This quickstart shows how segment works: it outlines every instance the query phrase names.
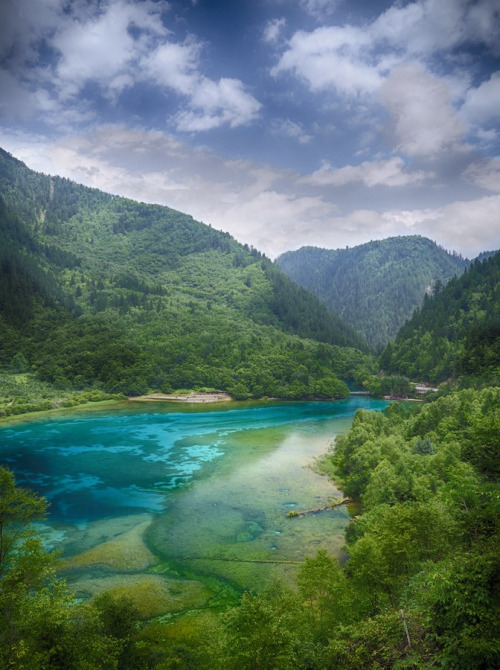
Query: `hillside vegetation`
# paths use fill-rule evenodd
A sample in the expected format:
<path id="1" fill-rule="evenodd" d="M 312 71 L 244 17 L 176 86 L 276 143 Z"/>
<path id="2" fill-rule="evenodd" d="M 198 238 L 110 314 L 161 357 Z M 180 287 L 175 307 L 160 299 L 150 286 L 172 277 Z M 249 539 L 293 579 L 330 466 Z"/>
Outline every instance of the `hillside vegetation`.
<path id="1" fill-rule="evenodd" d="M 482 261 L 476 260 L 462 276 L 451 280 L 444 288 L 436 286 L 433 297 L 426 297 L 421 308 L 416 310 L 413 316 L 399 332 L 394 343 L 388 345 L 381 356 L 381 365 L 384 371 L 402 374 L 417 380 L 424 379 L 434 383 L 470 377 L 475 378 L 479 376 L 487 380 L 497 380 L 500 374 L 500 253 L 496 253 Z"/>
<path id="2" fill-rule="evenodd" d="M 350 325 L 365 336 L 371 346 L 380 349 L 393 339 L 400 328 L 422 302 L 436 282 L 444 283 L 455 275 L 460 275 L 468 265 L 468 261 L 455 254 L 450 254 L 430 240 L 419 236 L 405 236 L 370 242 L 356 247 L 335 250 L 307 247 L 281 255 L 275 262 L 293 280 L 319 297 L 332 312 L 340 316 Z"/>
<path id="3" fill-rule="evenodd" d="M 500 516 L 498 446 L 500 439 L 500 388 L 456 392 L 423 406 L 393 404 L 383 413 L 359 410 L 348 434 L 338 437 L 334 453 L 322 463 L 342 479 L 344 491 L 358 501 L 358 513 L 346 529 L 347 562 L 342 566 L 324 551 L 308 558 L 300 569 L 295 590 L 276 583 L 263 592 L 244 594 L 240 605 L 223 613 L 169 625 L 159 621 L 140 625 L 139 614 L 127 598 L 114 599 L 106 594 L 88 604 L 74 604 L 64 585 L 56 580 L 51 561 L 27 523 L 43 517 L 46 503 L 37 496 L 15 486 L 12 474 L 0 467 L 0 527 L 4 540 L 0 559 L 0 667 L 150 669 L 303 670 L 393 668 L 425 669 L 430 667 L 487 670 L 498 667 L 500 659 L 500 539 L 498 523 Z"/>
<path id="4" fill-rule="evenodd" d="M 339 397 L 348 393 L 344 382 L 374 364 L 371 358 L 363 353 L 367 344 L 352 329 L 326 310 L 319 300 L 292 282 L 258 251 L 238 244 L 233 238 L 170 208 L 143 204 L 90 189 L 67 180 L 35 173 L 5 152 L 0 152 L 0 228 L 3 242 L 0 254 L 0 323 L 3 335 L 0 347 L 0 361 L 6 370 L 37 372 L 38 378 L 61 388 L 83 389 L 92 386 L 110 393 L 141 394 L 151 390 L 168 391 L 181 388 L 215 388 L 228 391 L 236 397 Z"/>
<path id="5" fill-rule="evenodd" d="M 407 378 L 451 381 L 422 403 L 391 403 L 383 413 L 358 410 L 348 433 L 337 437 L 334 448 L 318 464 L 352 500 L 343 562 L 323 551 L 305 560 L 293 589 L 277 583 L 260 593 L 245 593 L 238 607 L 193 613 L 178 620 L 143 621 L 129 598 L 104 595 L 86 603 L 77 602 L 55 573 L 54 557 L 46 552 L 31 522 L 44 520 L 46 500 L 16 485 L 12 472 L 0 466 L 0 668 L 146 670 L 312 670 L 427 669 L 488 670 L 500 667 L 500 501 L 498 447 L 500 443 L 500 253 L 479 260 L 444 288 L 439 284 L 380 357 L 384 372 L 394 373 L 397 384 L 408 384 Z M 339 378 L 376 379 L 372 359 L 358 349 L 340 346 L 351 341 L 351 330 L 329 316 L 304 290 L 299 290 L 259 253 L 172 210 L 142 205 L 33 173 L 6 154 L 0 156 L 2 240 L 0 285 L 2 386 L 7 414 L 22 387 L 48 403 L 56 386 L 68 394 L 68 403 L 96 399 L 108 391 L 140 392 L 144 389 L 210 383 L 244 396 L 272 390 L 288 398 L 342 394 L 346 390 Z"/>

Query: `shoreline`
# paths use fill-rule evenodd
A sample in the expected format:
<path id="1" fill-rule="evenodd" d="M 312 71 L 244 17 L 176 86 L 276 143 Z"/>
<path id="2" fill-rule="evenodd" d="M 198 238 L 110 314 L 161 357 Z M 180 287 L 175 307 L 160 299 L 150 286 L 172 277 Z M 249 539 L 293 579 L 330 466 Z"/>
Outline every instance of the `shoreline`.
<path id="1" fill-rule="evenodd" d="M 113 405 L 125 407 L 127 403 L 127 398 L 122 400 L 114 399 L 110 399 L 95 401 L 91 401 L 70 407 L 61 406 L 48 409 L 23 413 L 0 417 L 0 428 L 5 425 L 16 422 L 22 422 L 23 420 L 30 421 L 40 418 L 46 418 L 56 414 L 67 413 L 76 413 L 80 411 L 90 411 L 99 409 L 104 406 Z"/>
<path id="2" fill-rule="evenodd" d="M 227 402 L 232 400 L 231 396 L 224 392 L 210 393 L 199 393 L 193 392 L 189 394 L 170 394 L 154 393 L 141 396 L 128 397 L 128 402 L 168 402 L 201 403 L 206 403 Z"/>

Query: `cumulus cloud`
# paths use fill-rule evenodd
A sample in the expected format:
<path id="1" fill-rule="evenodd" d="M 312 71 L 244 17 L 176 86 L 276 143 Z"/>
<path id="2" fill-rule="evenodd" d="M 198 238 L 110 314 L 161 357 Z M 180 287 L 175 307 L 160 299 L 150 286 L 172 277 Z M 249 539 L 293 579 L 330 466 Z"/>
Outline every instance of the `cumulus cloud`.
<path id="1" fill-rule="evenodd" d="M 299 0 L 299 4 L 303 10 L 312 16 L 319 19 L 332 14 L 336 11 L 339 5 L 342 4 L 343 0 Z"/>
<path id="2" fill-rule="evenodd" d="M 312 32 L 297 31 L 288 43 L 288 47 L 281 57 L 278 63 L 270 72 L 275 76 L 284 72 L 291 71 L 304 81 L 312 91 L 333 89 L 341 94 L 354 95 L 373 91 L 381 84 L 381 76 L 376 67 L 365 61 L 363 54 L 363 48 L 369 45 L 369 38 L 363 30 L 353 27 L 332 27 L 320 27 Z"/>
<path id="3" fill-rule="evenodd" d="M 389 159 L 338 170 L 325 170 L 328 178 L 322 183 L 319 173 L 313 173 L 309 181 L 292 170 L 280 170 L 243 160 L 227 160 L 205 149 L 193 148 L 164 133 L 107 125 L 87 136 L 74 136 L 43 146 L 39 143 L 35 153 L 33 138 L 19 138 L 17 142 L 0 140 L 5 147 L 37 169 L 61 175 L 103 190 L 139 200 L 167 205 L 230 233 L 238 240 L 253 245 L 271 257 L 306 244 L 337 248 L 395 235 L 420 234 L 471 257 L 486 249 L 500 247 L 500 195 L 446 203 L 438 207 L 397 209 L 386 205 L 394 198 L 377 208 L 373 206 L 354 207 L 348 205 L 339 206 L 337 192 L 332 193 L 332 187 L 356 180 L 366 191 L 357 191 L 361 202 L 370 203 L 364 193 L 383 186 L 419 188 L 411 173 L 406 174 L 404 165 L 400 159 Z M 493 180 L 497 163 L 470 172 L 470 179 L 485 180 L 488 173 Z"/>
<path id="4" fill-rule="evenodd" d="M 484 189 L 497 192 L 500 192 L 500 157 L 490 159 L 486 159 L 472 163 L 464 172 L 464 178 L 471 183 Z"/>
<path id="5" fill-rule="evenodd" d="M 36 61 L 38 57 L 38 47 L 44 38 L 51 38 L 58 24 L 64 5 L 64 0 L 47 0 L 43 2 L 36 0 L 3 0 L 0 4 L 0 29 L 1 33 L 0 46 L 0 56 L 3 61 L 8 63 L 10 69 L 16 72 L 24 68 L 26 61 Z"/>
<path id="6" fill-rule="evenodd" d="M 193 94 L 200 75 L 198 71 L 201 45 L 191 37 L 182 43 L 165 43 L 160 45 L 141 60 L 144 76 L 166 87 L 188 96 Z"/>
<path id="7" fill-rule="evenodd" d="M 276 134 L 295 139 L 301 144 L 307 144 L 314 138 L 304 129 L 303 124 L 292 121 L 289 119 L 274 119 L 271 124 L 272 131 Z"/>
<path id="8" fill-rule="evenodd" d="M 241 81 L 236 79 L 222 78 L 216 82 L 205 77 L 198 77 L 196 85 L 191 95 L 190 102 L 191 110 L 179 113 L 177 117 L 177 129 L 187 131 L 203 131 L 212 129 L 226 123 L 231 127 L 248 124 L 256 118 L 261 107 L 260 103 L 249 93 L 245 89 Z"/>
<path id="9" fill-rule="evenodd" d="M 367 161 L 357 166 L 348 165 L 338 169 L 332 169 L 329 165 L 325 165 L 317 171 L 302 180 L 306 183 L 321 186 L 331 186 L 338 187 L 355 182 L 360 182 L 369 188 L 377 186 L 398 187 L 421 183 L 423 181 L 432 177 L 432 173 L 427 173 L 421 170 L 410 172 L 406 171 L 404 161 L 399 157 L 393 157 L 385 160 L 375 161 Z"/>
<path id="10" fill-rule="evenodd" d="M 493 73 L 488 80 L 480 84 L 478 87 L 469 89 L 466 95 L 465 101 L 461 109 L 461 113 L 465 119 L 474 124 L 486 123 L 500 119 L 500 71 Z"/>
<path id="11" fill-rule="evenodd" d="M 448 88 L 439 80 L 427 73 L 417 64 L 405 64 L 395 69 L 381 87 L 382 98 L 390 112 L 393 119 L 397 150 L 412 156 L 433 157 L 446 150 L 459 148 L 466 129 L 452 107 Z"/>
<path id="12" fill-rule="evenodd" d="M 496 36 L 500 33 L 500 13 L 494 1 L 482 0 L 472 3 L 467 0 L 416 0 L 408 3 L 395 3 L 370 23 L 355 26 L 350 24 L 323 26 L 309 31 L 299 30 L 294 33 L 281 52 L 271 72 L 273 76 L 294 75 L 314 93 L 323 92 L 330 93 L 333 101 L 339 98 L 360 100 L 377 114 L 381 114 L 380 102 L 388 108 L 395 124 L 396 151 L 408 151 L 409 155 L 434 156 L 441 151 L 459 148 L 465 129 L 465 123 L 478 124 L 498 118 L 500 106 L 500 80 L 498 73 L 469 91 L 471 76 L 466 70 L 473 57 L 470 50 L 477 45 L 492 55 L 500 53 L 500 44 Z M 441 58 L 447 53 L 447 73 L 436 76 L 435 59 Z M 454 106 L 463 103 L 461 119 L 457 116 Z"/>
<path id="13" fill-rule="evenodd" d="M 464 39 L 466 27 L 466 3 L 460 0 L 422 0 L 404 5 L 394 5 L 381 14 L 368 29 L 374 41 L 403 51 L 408 56 L 427 55 L 439 50 L 451 48 Z"/>
<path id="14" fill-rule="evenodd" d="M 116 0 L 112 2 L 77 1 L 68 6 L 61 0 L 49 0 L 45 3 L 37 3 L 32 0 L 19 0 L 19 6 L 8 0 L 0 14 L 10 29 L 8 40 L 10 51 L 6 51 L 4 77 L 15 71 L 17 90 L 10 86 L 16 99 L 25 91 L 25 110 L 42 114 L 46 121 L 59 124 L 61 111 L 64 115 L 73 104 L 73 111 L 87 116 L 91 103 L 80 96 L 88 83 L 99 87 L 100 93 L 113 103 L 117 103 L 122 92 L 139 84 L 147 85 L 166 94 L 172 92 L 181 97 L 182 113 L 171 112 L 177 102 L 170 95 L 168 107 L 172 122 L 177 122 L 180 130 L 194 131 L 211 129 L 226 124 L 232 127 L 248 124 L 255 119 L 261 106 L 240 80 L 235 78 L 211 79 L 204 74 L 202 55 L 205 45 L 192 36 L 177 42 L 163 23 L 163 15 L 169 5 L 148 0 Z M 42 61 L 39 49 L 43 42 L 52 56 L 50 63 Z M 22 44 L 22 49 L 12 40 L 17 34 Z M 30 18 L 31 9 L 36 20 Z"/>
<path id="15" fill-rule="evenodd" d="M 282 31 L 286 25 L 286 19 L 282 18 L 278 19 L 272 19 L 267 22 L 264 27 L 263 32 L 263 40 L 267 43 L 272 44 L 276 43 L 279 39 L 281 35 Z"/>
<path id="16" fill-rule="evenodd" d="M 149 2 L 139 5 L 121 0 L 106 7 L 105 11 L 82 20 L 82 14 L 73 14 L 70 19 L 60 24 L 51 44 L 60 54 L 56 69 L 63 97 L 78 94 L 84 84 L 90 80 L 109 86 L 114 90 L 119 90 L 126 86 L 133 85 L 138 57 L 146 52 L 151 35 L 166 37 L 167 32 L 162 26 L 159 9 Z M 133 26 L 140 32 L 134 37 L 130 30 Z"/>
<path id="17" fill-rule="evenodd" d="M 500 229 L 498 212 L 500 211 L 500 195 L 493 195 L 469 201 L 455 201 L 431 213 L 431 216 L 423 216 L 419 226 L 423 234 L 435 239 L 448 249 L 454 249 L 472 257 L 486 250 L 493 250 L 500 249 Z M 457 242 L 461 248 L 456 249 Z"/>

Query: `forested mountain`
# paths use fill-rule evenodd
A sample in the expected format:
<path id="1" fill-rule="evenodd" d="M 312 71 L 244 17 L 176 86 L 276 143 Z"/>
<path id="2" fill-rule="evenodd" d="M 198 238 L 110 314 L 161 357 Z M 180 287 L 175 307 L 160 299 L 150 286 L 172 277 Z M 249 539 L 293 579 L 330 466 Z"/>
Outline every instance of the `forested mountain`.
<path id="1" fill-rule="evenodd" d="M 188 623 L 168 633 L 165 618 L 143 623 L 130 600 L 105 594 L 88 603 L 76 602 L 55 573 L 54 564 L 30 523 L 44 518 L 46 501 L 16 485 L 12 473 L 0 466 L 0 667 L 106 668 L 110 670 L 184 668 L 243 670 L 301 670 L 395 668 L 455 668 L 475 670 L 500 667 L 500 570 L 498 456 L 500 437 L 500 253 L 486 254 L 443 288 L 440 280 L 380 357 L 384 371 L 436 382 L 460 376 L 472 387 L 454 391 L 450 384 L 424 403 L 391 403 L 384 413 L 359 410 L 348 433 L 337 437 L 334 450 L 317 463 L 354 502 L 346 532 L 346 557 L 342 564 L 322 550 L 301 565 L 294 589 L 276 583 L 262 593 L 245 593 L 240 605 L 223 612 L 190 613 Z M 352 341 L 352 332 L 332 317 L 305 290 L 300 290 L 257 251 L 242 247 L 229 237 L 170 209 L 143 205 L 32 172 L 7 154 L 0 153 L 0 334 L 0 360 L 5 370 L 20 372 L 31 369 L 54 386 L 135 393 L 148 389 L 211 385 L 242 395 L 271 393 L 288 397 L 342 395 L 345 389 L 338 377 L 364 379 L 375 371 L 369 355 L 341 345 Z M 403 238 L 389 242 L 401 251 L 400 243 L 432 250 L 436 246 L 422 238 Z"/>
<path id="2" fill-rule="evenodd" d="M 455 275 L 460 275 L 468 265 L 468 261 L 457 255 L 449 253 L 430 240 L 420 236 L 403 236 L 374 241 L 355 247 L 335 250 L 307 247 L 281 255 L 275 262 L 293 280 L 319 297 L 333 313 L 337 314 L 366 337 L 370 345 L 379 349 L 394 338 L 399 329 L 421 303 L 426 293 L 430 291 L 436 282 L 444 283 Z"/>
<path id="3" fill-rule="evenodd" d="M 436 383 L 462 376 L 481 376 L 487 379 L 497 379 L 500 374 L 500 251 L 482 260 L 476 260 L 462 276 L 453 279 L 443 288 L 437 284 L 433 296 L 426 296 L 421 309 L 417 309 L 412 317 L 399 332 L 395 341 L 387 346 L 381 356 L 381 365 L 385 372 L 400 373 L 414 379 L 423 379 Z"/>
<path id="4" fill-rule="evenodd" d="M 6 368 L 23 368 L 36 371 L 41 379 L 62 387 L 84 388 L 93 385 L 111 392 L 138 394 L 153 390 L 205 387 L 227 390 L 237 396 L 320 397 L 342 395 L 348 391 L 339 378 L 348 379 L 371 361 L 358 350 L 367 346 L 352 329 L 327 311 L 320 301 L 290 280 L 260 252 L 237 243 L 233 238 L 170 208 L 139 203 L 75 184 L 69 180 L 35 173 L 4 151 L 0 151 L 0 228 L 2 237 L 0 291 L 0 363 Z"/>

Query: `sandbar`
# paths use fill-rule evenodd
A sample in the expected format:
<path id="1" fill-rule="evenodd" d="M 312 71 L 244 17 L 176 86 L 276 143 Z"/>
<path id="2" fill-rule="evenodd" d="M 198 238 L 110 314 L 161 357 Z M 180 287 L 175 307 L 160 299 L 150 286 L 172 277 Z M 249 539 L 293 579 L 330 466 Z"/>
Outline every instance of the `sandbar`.
<path id="1" fill-rule="evenodd" d="M 141 396 L 129 397 L 129 401 L 148 402 L 156 402 L 161 401 L 191 403 L 209 403 L 229 401 L 233 399 L 226 392 L 221 392 L 211 393 L 193 392 L 188 394 L 169 394 L 155 393 Z"/>

